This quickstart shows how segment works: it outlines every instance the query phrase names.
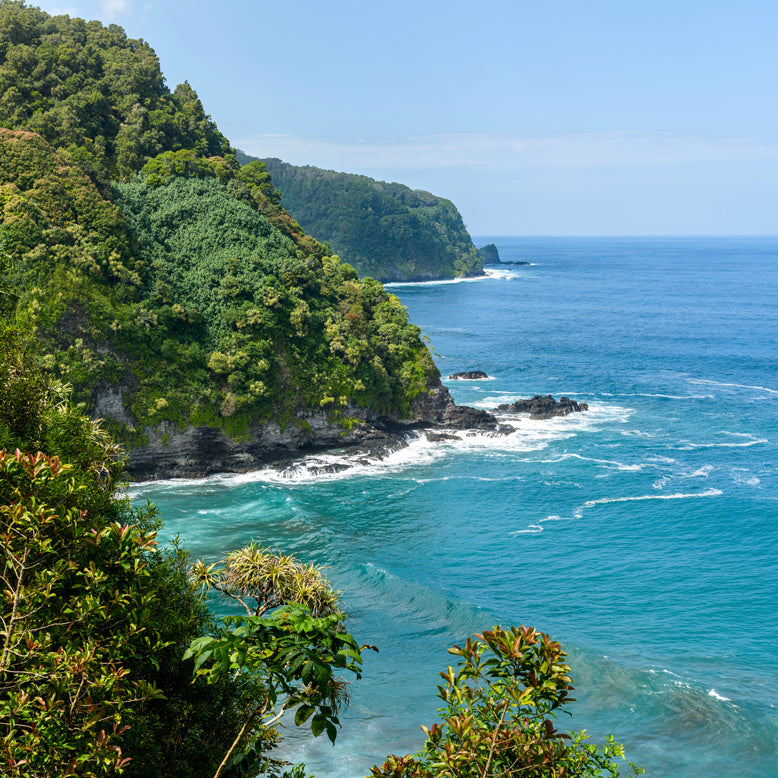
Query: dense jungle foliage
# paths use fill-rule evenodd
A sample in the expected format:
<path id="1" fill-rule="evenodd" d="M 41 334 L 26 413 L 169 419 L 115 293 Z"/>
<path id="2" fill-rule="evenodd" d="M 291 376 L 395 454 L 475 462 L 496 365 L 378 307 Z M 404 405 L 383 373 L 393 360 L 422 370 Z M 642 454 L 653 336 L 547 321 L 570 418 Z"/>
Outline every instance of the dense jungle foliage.
<path id="1" fill-rule="evenodd" d="M 10 315 L 39 336 L 43 366 L 74 386 L 76 399 L 105 414 L 99 398 L 107 391 L 120 392 L 125 409 L 114 417 L 112 431 L 129 445 L 144 445 L 143 427 L 164 421 L 211 425 L 238 436 L 269 418 L 293 424 L 301 408 L 323 409 L 345 424 L 343 409 L 352 403 L 385 414 L 408 415 L 410 402 L 437 372 L 403 307 L 375 281 L 364 279 L 311 237 L 279 206 L 279 196 L 262 162 L 238 166 L 234 153 L 186 83 L 171 93 L 165 85 L 154 52 L 145 42 L 128 39 L 118 26 L 48 15 L 17 1 L 0 0 L 0 124 L 0 174 L 2 294 Z"/>
<path id="2" fill-rule="evenodd" d="M 371 276 L 382 281 L 419 280 L 476 275 L 483 273 L 481 258 L 470 237 L 454 204 L 443 198 L 396 183 L 380 182 L 365 176 L 334 172 L 309 166 L 298 167 L 271 158 L 263 160 L 276 186 L 282 193 L 282 203 L 307 232 L 328 244 L 363 276 Z M 238 152 L 238 159 L 245 162 L 254 159 Z"/>
<path id="3" fill-rule="evenodd" d="M 316 569 L 252 546 L 227 558 L 224 578 L 209 565 L 204 578 L 230 596 L 230 585 L 263 607 L 261 615 L 218 623 L 211 615 L 202 589 L 203 573 L 194 579 L 186 553 L 176 544 L 160 550 L 156 538 L 159 523 L 154 507 L 134 508 L 118 489 L 123 477 L 120 452 L 102 428 L 70 403 L 67 389 L 37 369 L 34 342 L 16 328 L 0 324 L 0 774 L 9 778 L 59 778 L 122 775 L 126 778 L 207 778 L 220 772 L 224 778 L 262 773 L 271 776 L 287 775 L 282 765 L 267 755 L 279 738 L 272 722 L 281 707 L 302 709 L 298 721 L 335 739 L 344 669 L 359 674 L 360 648 L 345 629 L 336 594 Z M 223 669 L 221 644 L 229 645 Z M 279 575 L 279 563 L 292 574 Z"/>
<path id="4" fill-rule="evenodd" d="M 119 489 L 124 477 L 122 453 L 102 427 L 86 415 L 102 392 L 120 390 L 125 404 L 113 426 L 126 442 L 143 444 L 142 427 L 164 420 L 209 424 L 237 435 L 270 416 L 293 424 L 300 408 L 324 408 L 342 420 L 350 401 L 386 413 L 403 414 L 437 371 L 399 301 L 313 239 L 284 211 L 266 166 L 257 161 L 242 166 L 187 83 L 168 91 L 152 48 L 126 37 L 120 27 L 47 14 L 15 0 L 0 0 L 0 429 L 0 774 L 9 778 L 252 776 L 304 778 L 303 766 L 287 769 L 267 755 L 278 738 L 274 725 L 284 709 L 295 723 L 334 740 L 347 691 L 342 674 L 360 675 L 362 649 L 346 629 L 338 597 L 317 570 L 254 543 L 213 565 L 190 564 L 184 548 L 157 546 L 158 517 L 153 506 L 133 507 Z M 546 724 L 544 707 L 515 710 L 514 700 L 534 701 L 538 663 L 530 652 L 521 673 L 471 699 L 466 681 L 482 670 L 475 655 L 453 680 L 444 726 L 429 729 L 429 744 L 418 758 L 392 758 L 374 775 L 454 775 L 442 757 L 461 736 L 460 718 L 469 719 L 473 774 L 487 775 L 492 764 L 513 765 L 516 750 L 532 749 L 540 764 L 576 765 L 576 756 Z M 220 594 L 241 603 L 247 612 L 216 620 L 206 598 Z M 553 666 L 553 686 L 567 692 L 566 667 Z M 593 775 L 601 763 L 586 754 L 588 765 L 565 775 Z M 530 692 L 515 684 L 526 675 Z M 497 729 L 492 718 L 505 705 Z"/>
<path id="5" fill-rule="evenodd" d="M 14 0 L 0 2 L 0 126 L 37 132 L 57 150 L 66 153 L 68 159 L 116 178 L 129 178 L 150 158 L 166 150 L 183 148 L 195 150 L 199 156 L 228 155 L 234 152 L 205 111 L 195 92 L 185 82 L 171 93 L 165 85 L 156 54 L 145 41 L 128 39 L 122 27 L 65 16 L 53 16 Z"/>
<path id="6" fill-rule="evenodd" d="M 152 505 L 136 509 L 118 489 L 122 478 L 121 453 L 101 427 L 70 403 L 67 389 L 37 368 L 34 340 L 14 326 L 1 325 L 0 334 L 0 772 L 9 778 L 93 778 L 121 775 L 127 778 L 232 778 L 265 775 L 269 778 L 305 778 L 304 765 L 288 766 L 272 757 L 279 717 L 336 741 L 340 710 L 349 699 L 347 674 L 360 677 L 364 649 L 347 630 L 339 595 L 316 568 L 254 542 L 214 563 L 191 563 L 177 543 L 163 550 L 157 546 L 158 519 Z M 602 748 L 554 729 L 554 717 L 572 700 L 570 670 L 560 646 L 532 628 L 494 629 L 449 650 L 461 660 L 443 674 L 441 721 L 424 730 L 428 738 L 419 754 L 389 758 L 370 775 L 403 778 L 528 775 L 543 778 L 618 776 L 623 749 L 610 738 Z M 218 621 L 209 613 L 205 593 L 220 594 L 241 607 Z"/>

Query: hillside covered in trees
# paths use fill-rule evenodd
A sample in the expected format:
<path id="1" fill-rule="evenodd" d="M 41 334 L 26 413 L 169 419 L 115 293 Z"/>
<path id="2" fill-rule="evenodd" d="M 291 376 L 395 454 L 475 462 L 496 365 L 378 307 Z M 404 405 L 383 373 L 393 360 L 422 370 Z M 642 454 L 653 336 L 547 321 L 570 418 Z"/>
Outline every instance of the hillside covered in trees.
<path id="1" fill-rule="evenodd" d="M 275 186 L 282 192 L 282 203 L 307 232 L 321 241 L 325 241 L 363 276 L 371 276 L 381 281 L 430 280 L 483 274 L 481 258 L 464 226 L 461 216 L 452 202 L 424 191 L 414 190 L 401 184 L 377 181 L 367 176 L 341 173 L 309 166 L 299 167 L 271 158 L 261 160 L 267 167 Z M 238 152 L 238 158 L 245 163 L 253 159 Z"/>
<path id="2" fill-rule="evenodd" d="M 148 458 L 145 474 L 194 474 L 213 469 L 245 469 L 277 450 L 313 444 L 312 429 L 331 429 L 329 444 L 363 427 L 366 419 L 414 419 L 413 402 L 439 379 L 431 358 L 400 302 L 372 279 L 361 279 L 326 246 L 309 237 L 279 204 L 279 196 L 263 163 L 238 164 L 234 150 L 220 133 L 188 83 L 167 89 L 153 50 L 142 41 L 128 39 L 121 28 L 64 16 L 52 17 L 20 2 L 1 0 L 0 13 L 0 192 L 2 200 L 0 299 L 8 315 L 41 343 L 42 367 L 74 386 L 75 396 L 94 415 L 107 418 L 112 432 L 131 449 L 131 464 L 137 464 L 145 449 L 171 465 L 156 473 Z M 202 448 L 220 440 L 226 459 Z"/>
<path id="3" fill-rule="evenodd" d="M 398 300 L 305 233 L 283 208 L 265 165 L 256 161 L 241 165 L 187 83 L 168 91 L 152 48 L 114 26 L 46 14 L 15 0 L 0 0 L 0 565 L 0 774 L 9 778 L 142 778 L 306 778 L 305 768 L 273 758 L 279 719 L 335 741 L 350 679 L 360 677 L 364 649 L 349 632 L 339 597 L 318 569 L 253 542 L 213 563 L 192 562 L 178 542 L 160 549 L 155 507 L 133 507 L 126 495 L 123 451 L 94 416 L 104 416 L 113 435 L 129 447 L 131 474 L 151 476 L 249 468 L 282 450 L 352 440 L 372 424 L 438 420 L 453 407 L 423 342 Z M 555 730 L 550 722 L 571 688 L 561 647 L 533 630 L 486 632 L 456 672 L 449 668 L 446 719 L 430 728 L 422 751 L 372 768 L 375 776 L 487 775 L 491 767 L 538 776 L 609 774 L 618 748 L 609 743 L 601 751 Z M 209 611 L 210 597 L 222 595 L 238 608 L 220 619 Z M 457 408 L 459 425 L 495 421 L 485 412 Z M 473 696 L 469 679 L 484 677 L 486 684 Z"/>

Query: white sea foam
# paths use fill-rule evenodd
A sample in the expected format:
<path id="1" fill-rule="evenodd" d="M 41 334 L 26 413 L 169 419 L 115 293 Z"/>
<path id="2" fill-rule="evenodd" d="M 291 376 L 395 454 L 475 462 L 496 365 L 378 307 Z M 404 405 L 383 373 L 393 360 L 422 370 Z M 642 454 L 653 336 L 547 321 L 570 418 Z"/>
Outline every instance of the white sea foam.
<path id="1" fill-rule="evenodd" d="M 692 493 L 658 494 L 653 494 L 636 496 L 608 497 L 587 501 L 573 512 L 576 518 L 581 518 L 584 510 L 590 508 L 611 503 L 636 502 L 654 500 L 669 500 L 692 499 L 719 496 L 722 494 L 721 490 L 713 488 L 704 492 Z"/>
<path id="2" fill-rule="evenodd" d="M 652 439 L 657 437 L 655 433 L 650 432 L 642 430 L 634 429 L 628 430 L 617 430 L 617 433 L 623 436 L 628 437 L 636 437 L 643 438 Z"/>
<path id="3" fill-rule="evenodd" d="M 753 475 L 749 475 L 749 471 L 744 472 L 740 468 L 736 469 L 733 469 L 731 477 L 733 482 L 743 485 L 752 486 L 757 486 L 761 483 L 761 479 L 758 477 Z"/>
<path id="4" fill-rule="evenodd" d="M 463 278 L 445 279 L 426 281 L 408 281 L 388 282 L 383 284 L 384 288 L 409 287 L 426 287 L 484 281 L 491 280 L 493 276 L 487 275 L 477 276 Z"/>
<path id="5" fill-rule="evenodd" d="M 513 531 L 509 534 L 513 535 L 524 534 L 535 534 L 539 533 L 543 531 L 543 527 L 537 524 L 530 524 L 527 528 Z"/>
<path id="6" fill-rule="evenodd" d="M 257 481 L 288 484 L 327 480 L 339 480 L 362 476 L 385 475 L 424 466 L 448 456 L 466 452 L 520 453 L 543 450 L 553 443 L 564 440 L 604 423 L 621 423 L 629 417 L 633 409 L 613 405 L 599 404 L 588 411 L 544 420 L 530 420 L 524 415 L 497 414 L 502 422 L 514 430 L 504 435 L 475 430 L 456 431 L 448 429 L 428 430 L 446 437 L 432 441 L 422 432 L 409 435 L 407 446 L 382 457 L 371 458 L 362 452 L 343 452 L 314 454 L 284 468 L 268 468 L 239 476 L 229 476 L 236 484 Z M 621 470 L 639 470 L 641 466 L 602 459 L 608 466 Z"/>
<path id="7" fill-rule="evenodd" d="M 597 402 L 589 404 L 587 411 L 571 413 L 565 416 L 557 416 L 546 419 L 530 419 L 527 414 L 513 413 L 502 411 L 495 411 L 496 405 L 513 402 L 518 398 L 516 393 L 490 396 L 473 404 L 477 407 L 487 409 L 493 412 L 498 418 L 510 421 L 515 420 L 523 421 L 535 425 L 549 424 L 565 426 L 572 429 L 587 429 L 602 424 L 622 424 L 627 422 L 634 412 L 632 408 L 614 404 Z M 562 393 L 574 398 L 575 394 Z"/>
<path id="8" fill-rule="evenodd" d="M 541 519 L 536 523 L 528 525 L 528 527 L 538 527 L 542 530 L 542 524 L 548 522 L 576 520 L 582 519 L 585 511 L 600 505 L 615 503 L 636 502 L 655 500 L 672 500 L 693 499 L 720 496 L 723 491 L 713 488 L 704 492 L 692 493 L 658 494 L 652 494 L 635 496 L 605 497 L 587 501 L 573 510 L 572 515 L 568 517 L 553 514 Z M 513 531 L 509 534 L 514 535 L 530 531 L 537 533 L 537 529 L 530 530 L 525 529 Z"/>
<path id="9" fill-rule="evenodd" d="M 721 695 L 713 688 L 708 691 L 708 695 L 720 701 L 726 701 L 730 703 L 731 699 Z"/>
<path id="10" fill-rule="evenodd" d="M 509 434 L 499 435 L 488 431 L 468 430 L 433 429 L 428 432 L 445 436 L 442 440 L 431 440 L 422 432 L 410 433 L 407 438 L 408 445 L 383 456 L 371 456 L 361 451 L 344 450 L 312 454 L 283 466 L 275 465 L 242 474 L 215 475 L 200 479 L 172 479 L 168 481 L 148 482 L 139 486 L 146 492 L 156 490 L 211 487 L 221 489 L 252 483 L 270 483 L 287 485 L 379 475 L 386 475 L 426 466 L 445 457 L 468 452 L 518 453 L 543 450 L 554 442 L 567 439 L 590 427 L 598 420 L 613 419 L 613 414 L 606 411 L 598 414 L 577 414 L 545 420 L 529 420 L 523 416 L 501 417 L 501 421 L 514 430 Z M 637 469 L 637 466 L 613 462 L 611 466 L 621 469 Z M 140 497 L 139 490 L 131 490 L 130 497 Z"/>
<path id="11" fill-rule="evenodd" d="M 607 469 L 615 469 L 621 471 L 642 471 L 647 465 L 647 463 L 635 464 L 628 464 L 613 460 L 609 460 L 583 456 L 583 455 L 571 452 L 568 452 L 553 458 L 541 460 L 538 460 L 543 463 L 553 464 L 567 460 L 572 459 L 604 465 Z"/>
<path id="12" fill-rule="evenodd" d="M 508 280 L 512 280 L 517 277 L 515 273 L 504 269 L 499 269 L 485 268 L 484 271 L 487 277 L 497 279 Z"/>
<path id="13" fill-rule="evenodd" d="M 662 393 L 630 393 L 628 394 L 618 395 L 625 397 L 643 397 L 663 399 L 682 400 L 692 400 L 715 399 L 715 396 L 710 394 L 680 395 Z"/>
<path id="14" fill-rule="evenodd" d="M 688 378 L 687 380 L 691 383 L 696 384 L 703 384 L 729 388 L 748 389 L 765 392 L 771 394 L 778 395 L 778 390 L 757 385 L 745 385 L 736 383 L 720 382 L 713 380 Z"/>
<path id="15" fill-rule="evenodd" d="M 464 379 L 442 378 L 442 382 L 448 386 L 455 386 L 461 384 L 465 384 L 470 388 L 477 390 L 480 388 L 478 385 L 485 382 L 497 380 L 495 376 L 486 376 L 485 378 L 471 379 Z"/>
<path id="16" fill-rule="evenodd" d="M 199 479 L 172 479 L 134 484 L 126 492 L 132 500 L 171 490 L 178 492 L 190 489 L 202 494 L 204 489 L 222 490 L 253 483 L 261 483 L 289 485 L 396 473 L 428 465 L 445 457 L 466 452 L 520 453 L 543 450 L 553 443 L 565 440 L 604 424 L 619 424 L 627 421 L 633 409 L 605 403 L 597 403 L 585 412 L 542 420 L 531 420 L 523 414 L 497 414 L 501 422 L 514 430 L 502 435 L 476 430 L 457 431 L 448 429 L 428 430 L 446 437 L 432 441 L 422 431 L 407 435 L 407 446 L 382 456 L 371 456 L 365 452 L 346 449 L 312 454 L 287 465 L 273 465 L 241 474 L 218 474 Z M 601 460 L 605 466 L 621 470 L 640 470 L 640 465 Z"/>
<path id="17" fill-rule="evenodd" d="M 746 448 L 767 443 L 770 441 L 765 438 L 759 438 L 743 433 L 722 432 L 721 434 L 739 437 L 749 438 L 742 442 L 713 442 L 695 443 L 690 441 L 684 440 L 679 441 L 679 445 L 677 447 L 681 450 L 708 449 L 715 448 Z"/>

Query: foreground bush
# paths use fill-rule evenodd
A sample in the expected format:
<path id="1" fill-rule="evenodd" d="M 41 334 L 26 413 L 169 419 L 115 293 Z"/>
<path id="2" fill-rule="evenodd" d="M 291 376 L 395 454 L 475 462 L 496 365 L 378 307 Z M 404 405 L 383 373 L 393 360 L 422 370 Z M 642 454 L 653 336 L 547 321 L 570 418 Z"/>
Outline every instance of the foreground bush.
<path id="1" fill-rule="evenodd" d="M 532 628 L 512 627 L 506 630 L 498 627 L 468 639 L 463 647 L 455 646 L 448 651 L 461 659 L 459 665 L 441 674 L 445 685 L 437 687 L 444 706 L 440 708 L 441 722 L 422 728 L 427 736 L 424 748 L 413 756 L 390 756 L 382 766 L 373 768 L 370 774 L 376 778 L 476 778 L 519 776 L 526 778 L 592 778 L 599 776 L 619 776 L 619 765 L 614 759 L 623 756 L 623 748 L 610 737 L 601 749 L 586 742 L 583 732 L 571 735 L 559 732 L 554 727 L 554 717 L 573 699 L 568 695 L 573 689 L 564 653 L 559 644 Z M 642 770 L 629 763 L 635 775 L 642 774 Z"/>
<path id="2" fill-rule="evenodd" d="M 266 570 L 251 568 L 251 547 L 240 556 L 254 586 L 242 594 L 272 606 L 272 612 L 215 622 L 197 580 L 191 578 L 186 552 L 176 546 L 160 551 L 156 538 L 158 523 L 154 507 L 133 508 L 117 489 L 123 472 L 120 452 L 98 425 L 69 403 L 67 391 L 42 375 L 35 367 L 33 350 L 16 330 L 0 327 L 0 773 L 6 778 L 58 778 L 118 775 L 148 778 L 280 774 L 284 766 L 265 755 L 278 739 L 269 716 L 296 705 L 298 722 L 309 721 L 314 735 L 324 731 L 334 740 L 342 687 L 336 668 L 359 670 L 360 649 L 343 627 L 343 618 L 329 585 L 310 567 L 300 581 L 319 584 L 319 604 L 294 595 L 293 587 L 274 593 L 263 580 Z M 222 581 L 211 566 L 208 580 Z"/>

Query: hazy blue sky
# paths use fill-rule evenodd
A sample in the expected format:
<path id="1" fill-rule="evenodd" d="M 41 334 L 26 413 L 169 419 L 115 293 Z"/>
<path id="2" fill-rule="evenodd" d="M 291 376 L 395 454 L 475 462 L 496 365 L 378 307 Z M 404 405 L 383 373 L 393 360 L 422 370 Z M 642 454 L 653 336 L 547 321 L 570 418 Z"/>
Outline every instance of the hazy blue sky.
<path id="1" fill-rule="evenodd" d="M 157 52 L 169 87 L 188 79 L 226 137 L 245 152 L 397 181 L 453 199 L 472 234 L 777 234 L 778 226 L 778 6 L 777 0 L 606 0 L 539 2 L 519 0 L 362 0 L 228 0 L 218 3 L 201 0 L 54 0 L 36 3 L 44 10 L 121 24 L 130 36 L 144 38 Z"/>

